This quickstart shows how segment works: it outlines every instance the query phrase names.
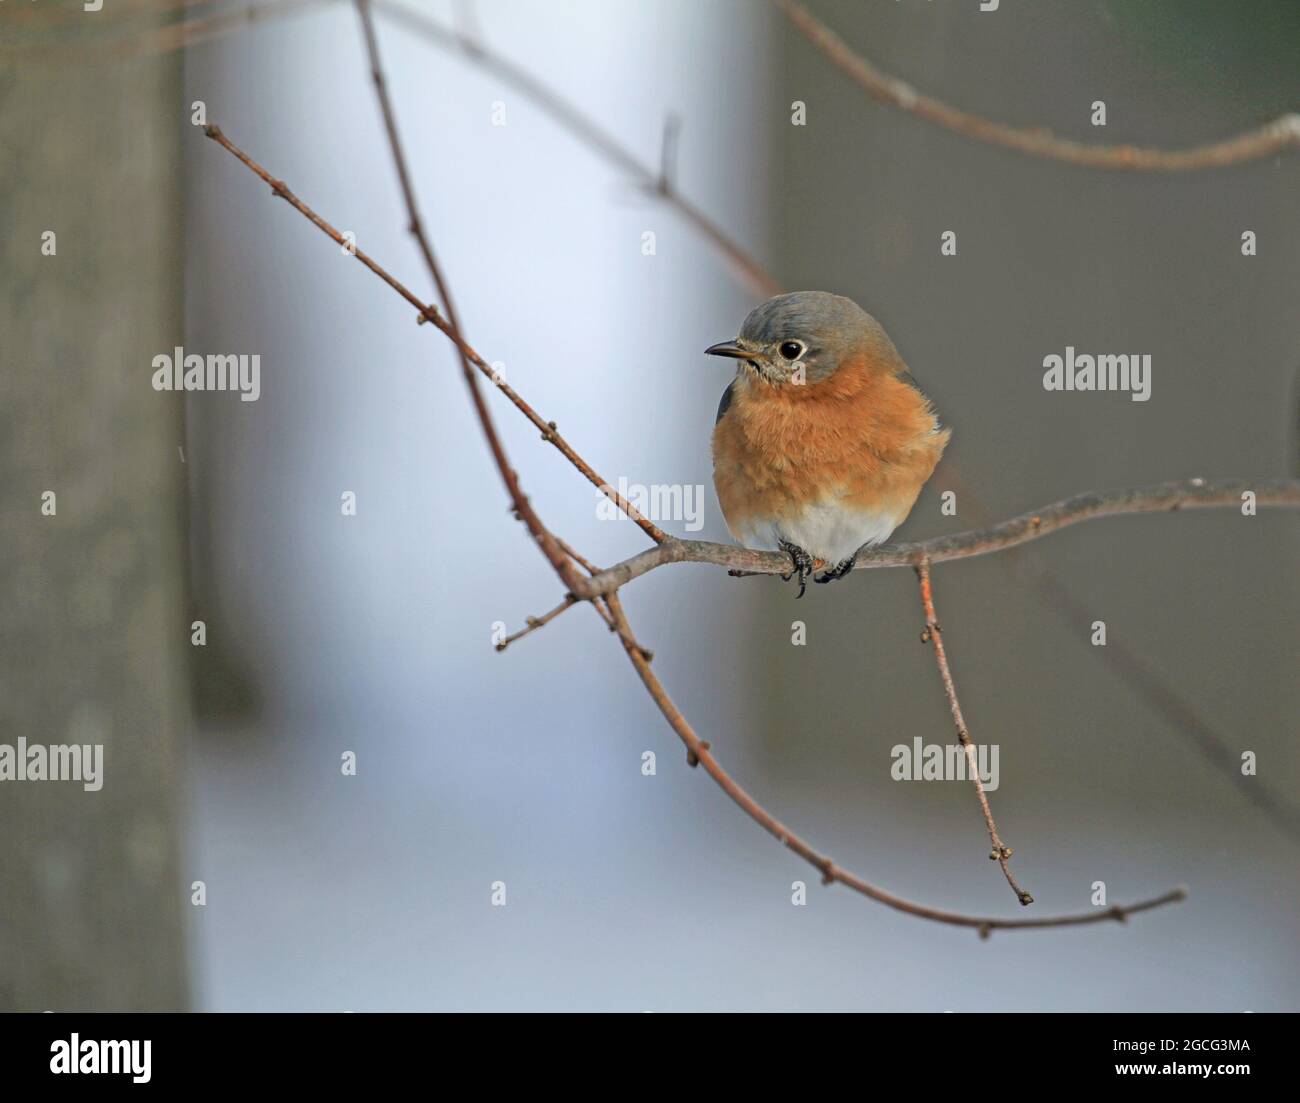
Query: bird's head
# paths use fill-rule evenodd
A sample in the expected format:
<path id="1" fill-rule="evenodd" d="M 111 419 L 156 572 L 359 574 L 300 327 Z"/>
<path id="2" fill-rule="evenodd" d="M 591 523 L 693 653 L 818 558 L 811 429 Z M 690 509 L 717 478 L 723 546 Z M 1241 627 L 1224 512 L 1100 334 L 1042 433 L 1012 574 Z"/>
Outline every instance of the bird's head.
<path id="1" fill-rule="evenodd" d="M 851 361 L 883 358 L 888 362 L 898 361 L 898 355 L 879 323 L 849 298 L 820 291 L 800 291 L 777 296 L 756 307 L 744 321 L 737 339 L 712 345 L 705 354 L 738 359 L 763 381 L 776 386 L 815 384 L 831 378 L 840 367 Z"/>

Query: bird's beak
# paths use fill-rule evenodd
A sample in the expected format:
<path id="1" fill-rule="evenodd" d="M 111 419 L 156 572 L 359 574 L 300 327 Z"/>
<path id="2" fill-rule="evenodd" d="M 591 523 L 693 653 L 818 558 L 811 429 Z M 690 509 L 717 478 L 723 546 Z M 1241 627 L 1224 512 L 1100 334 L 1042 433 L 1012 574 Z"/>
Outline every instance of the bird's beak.
<path id="1" fill-rule="evenodd" d="M 711 346 L 704 351 L 706 355 L 718 356 L 739 359 L 748 359 L 753 357 L 754 353 L 741 347 L 734 342 L 722 342 Z"/>

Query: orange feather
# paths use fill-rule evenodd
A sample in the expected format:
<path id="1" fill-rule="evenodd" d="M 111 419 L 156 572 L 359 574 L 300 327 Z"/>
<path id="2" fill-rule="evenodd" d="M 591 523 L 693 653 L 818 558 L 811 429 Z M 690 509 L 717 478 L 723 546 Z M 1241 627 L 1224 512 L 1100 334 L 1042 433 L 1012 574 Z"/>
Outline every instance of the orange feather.
<path id="1" fill-rule="evenodd" d="M 951 434 L 940 426 L 927 397 L 897 374 L 904 369 L 900 358 L 864 353 L 842 364 L 830 378 L 815 384 L 772 386 L 743 368 L 732 387 L 730 407 L 715 427 L 713 444 L 715 486 L 728 526 L 735 536 L 737 526 L 754 517 L 776 519 L 795 513 L 808 504 L 834 497 L 847 506 L 895 517 L 895 526 L 910 512 L 924 483 L 934 471 Z"/>

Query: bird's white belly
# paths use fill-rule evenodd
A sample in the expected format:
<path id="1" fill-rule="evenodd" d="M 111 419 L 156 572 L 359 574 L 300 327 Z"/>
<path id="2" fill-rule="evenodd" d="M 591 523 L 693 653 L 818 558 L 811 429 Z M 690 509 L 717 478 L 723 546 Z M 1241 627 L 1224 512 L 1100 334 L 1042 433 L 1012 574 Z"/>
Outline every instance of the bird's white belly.
<path id="1" fill-rule="evenodd" d="M 776 549 L 782 540 L 797 546 L 833 566 L 848 558 L 864 545 L 881 543 L 887 539 L 902 519 L 895 514 L 853 508 L 834 501 L 806 506 L 796 513 L 777 519 L 750 518 L 732 528 L 733 535 L 748 548 Z"/>

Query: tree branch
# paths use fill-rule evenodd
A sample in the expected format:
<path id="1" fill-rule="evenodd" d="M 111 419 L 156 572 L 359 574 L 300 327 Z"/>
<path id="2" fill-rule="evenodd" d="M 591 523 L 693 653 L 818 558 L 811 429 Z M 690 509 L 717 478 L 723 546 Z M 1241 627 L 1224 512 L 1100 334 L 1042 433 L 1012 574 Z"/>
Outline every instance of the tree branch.
<path id="1" fill-rule="evenodd" d="M 1002 841 L 993 817 L 978 765 L 976 749 L 965 722 L 949 666 L 934 605 L 929 562 L 924 560 L 916 567 L 926 624 L 921 640 L 933 645 L 938 669 L 960 743 L 966 756 L 968 771 L 975 787 L 992 846 L 989 858 L 998 861 L 1006 879 L 1022 905 L 1032 904 L 1034 898 L 1019 884 L 1009 868 L 1009 859 L 1014 851 Z"/>
<path id="2" fill-rule="evenodd" d="M 1225 140 L 1185 150 L 1165 150 L 1127 146 L 1096 146 L 1055 137 L 1047 129 L 1020 129 L 964 111 L 919 92 L 900 79 L 884 73 L 851 48 L 797 0 L 773 0 L 793 25 L 820 51 L 873 98 L 977 141 L 1006 147 L 1028 155 L 1102 169 L 1174 172 L 1220 167 L 1260 159 L 1300 146 L 1300 114 L 1290 113 L 1256 129 Z"/>
<path id="3" fill-rule="evenodd" d="M 1300 480 L 1209 480 L 1196 478 L 1137 488 L 1080 494 L 989 527 L 910 543 L 892 544 L 859 552 L 854 570 L 908 566 L 915 567 L 923 561 L 935 563 L 989 554 L 1023 544 L 1063 528 L 1094 518 L 1128 514 L 1240 506 L 1244 492 L 1255 493 L 1257 506 L 1300 508 Z M 739 574 L 785 574 L 790 570 L 789 557 L 781 553 L 758 551 L 710 542 L 671 538 L 599 573 L 587 582 L 581 596 L 588 597 L 612 591 L 658 567 L 673 563 L 705 563 L 728 568 Z"/>

